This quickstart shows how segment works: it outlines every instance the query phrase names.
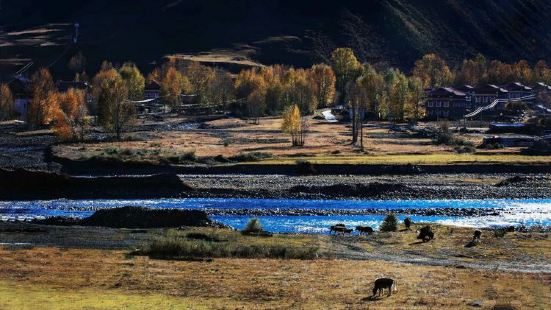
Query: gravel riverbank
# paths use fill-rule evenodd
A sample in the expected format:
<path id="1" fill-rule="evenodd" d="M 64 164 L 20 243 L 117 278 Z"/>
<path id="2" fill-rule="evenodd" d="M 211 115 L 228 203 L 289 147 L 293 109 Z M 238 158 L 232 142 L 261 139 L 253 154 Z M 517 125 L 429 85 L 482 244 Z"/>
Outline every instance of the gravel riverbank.
<path id="1" fill-rule="evenodd" d="M 181 180 L 195 190 L 185 193 L 186 197 L 252 198 L 286 198 L 319 199 L 502 199 L 551 198 L 551 174 L 504 174 L 429 174 L 407 175 L 377 176 L 350 176 L 328 175 L 304 176 L 268 175 L 180 175 Z"/>

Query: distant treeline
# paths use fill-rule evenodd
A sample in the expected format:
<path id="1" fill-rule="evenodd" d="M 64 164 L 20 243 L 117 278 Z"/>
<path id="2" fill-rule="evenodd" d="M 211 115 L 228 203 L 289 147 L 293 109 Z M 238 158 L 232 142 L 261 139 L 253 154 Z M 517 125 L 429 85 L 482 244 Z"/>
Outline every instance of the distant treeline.
<path id="1" fill-rule="evenodd" d="M 59 92 L 48 69 L 40 69 L 31 76 L 28 89 L 29 101 L 26 118 L 30 127 L 52 126 L 59 135 L 68 139 L 82 139 L 87 125 L 93 121 L 111 131 L 119 138 L 127 125 L 135 118 L 135 101 L 143 99 L 145 87 L 157 87 L 160 92 L 160 102 L 172 107 L 182 105 L 182 95 L 188 95 L 194 104 L 207 107 L 214 106 L 230 111 L 239 116 L 256 118 L 267 115 L 281 115 L 296 105 L 302 115 L 313 113 L 316 109 L 341 104 L 351 109 L 354 141 L 358 135 L 357 130 L 361 124 L 360 115 L 368 114 L 379 119 L 390 120 L 416 120 L 423 117 L 425 91 L 431 88 L 467 84 L 475 86 L 488 83 L 501 84 L 517 81 L 529 85 L 539 81 L 551 85 L 551 70 L 543 60 L 538 61 L 533 67 L 525 60 L 510 64 L 495 60 L 490 61 L 481 55 L 465 60 L 456 68 L 450 68 L 444 59 L 435 54 L 428 54 L 416 61 L 411 72 L 407 74 L 396 68 L 361 63 L 350 48 L 337 48 L 331 54 L 329 63 L 321 63 L 305 69 L 276 65 L 243 70 L 236 75 L 219 68 L 171 58 L 144 77 L 136 65 L 128 61 L 118 68 L 106 61 L 92 79 L 84 71 L 86 60 L 80 52 L 69 61 L 69 68 L 75 72 L 75 81 L 87 82 L 89 87 Z M 16 116 L 15 101 L 9 85 L 3 84 L 0 88 L 0 119 L 9 119 Z"/>

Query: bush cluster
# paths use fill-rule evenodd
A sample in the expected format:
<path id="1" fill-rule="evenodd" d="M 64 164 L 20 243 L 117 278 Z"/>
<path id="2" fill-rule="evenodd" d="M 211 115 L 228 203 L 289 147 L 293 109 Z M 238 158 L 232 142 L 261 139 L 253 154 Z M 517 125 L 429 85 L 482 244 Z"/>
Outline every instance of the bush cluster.
<path id="1" fill-rule="evenodd" d="M 381 224 L 379 229 L 383 232 L 389 232 L 396 231 L 398 226 L 398 221 L 397 217 L 393 214 L 388 214 L 390 215 L 387 215 Z"/>
<path id="2" fill-rule="evenodd" d="M 153 258 L 175 258 L 186 259 L 209 258 L 225 258 L 229 257 L 238 258 L 266 258 L 289 259 L 313 259 L 317 257 L 318 247 L 296 247 L 283 244 L 248 244 L 240 242 L 219 241 L 216 237 L 208 236 L 193 236 L 193 237 L 165 236 L 152 241 L 140 254 L 148 255 Z"/>

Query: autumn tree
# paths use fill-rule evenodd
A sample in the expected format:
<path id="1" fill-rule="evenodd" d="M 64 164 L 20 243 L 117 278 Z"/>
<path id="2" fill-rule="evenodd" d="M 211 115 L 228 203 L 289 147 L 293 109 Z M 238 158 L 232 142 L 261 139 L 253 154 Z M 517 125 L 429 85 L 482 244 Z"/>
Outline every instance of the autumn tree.
<path id="1" fill-rule="evenodd" d="M 119 73 L 124 81 L 128 90 L 128 95 L 130 100 L 139 100 L 143 99 L 144 90 L 145 86 L 145 78 L 135 64 L 130 62 L 126 62 L 119 70 Z"/>
<path id="2" fill-rule="evenodd" d="M 361 113 L 361 108 L 363 103 L 366 102 L 366 92 L 357 81 L 347 83 L 345 100 L 349 107 L 351 112 L 352 136 L 352 144 L 356 144 L 358 141 L 358 135 L 361 122 L 362 124 Z"/>
<path id="3" fill-rule="evenodd" d="M 404 118 L 405 105 L 408 101 L 409 92 L 408 85 L 408 80 L 406 76 L 399 70 L 393 68 L 388 71 L 386 77 L 387 88 L 389 109 L 389 118 L 392 120 L 403 120 Z"/>
<path id="4" fill-rule="evenodd" d="M 249 70 L 244 70 L 240 72 L 235 81 L 236 98 L 240 99 L 240 104 L 233 107 L 237 109 L 237 113 L 254 119 L 257 124 L 259 117 L 265 113 L 266 104 L 265 99 L 267 87 L 265 80 L 257 70 L 251 69 Z"/>
<path id="5" fill-rule="evenodd" d="M 191 92 L 192 87 L 188 79 L 180 72 L 173 66 L 168 66 L 162 73 L 160 80 L 161 91 L 160 94 L 163 99 L 163 101 L 173 107 L 181 103 L 181 95 L 187 93 Z"/>
<path id="6" fill-rule="evenodd" d="M 314 85 L 308 81 L 308 75 L 307 70 L 290 68 L 286 73 L 284 79 L 284 94 L 282 98 L 284 108 L 293 104 L 297 104 L 302 112 L 308 114 L 313 113 L 317 107 L 317 103 L 315 95 Z"/>
<path id="7" fill-rule="evenodd" d="M 0 84 L 0 120 L 6 120 L 14 118 L 16 115 L 14 99 L 11 90 L 7 84 Z"/>
<path id="8" fill-rule="evenodd" d="M 30 127 L 35 128 L 47 124 L 49 121 L 49 116 L 52 115 L 52 101 L 47 100 L 51 93 L 56 91 L 54 82 L 49 70 L 45 68 L 41 68 L 31 76 L 31 99 L 28 106 L 27 113 L 27 120 Z"/>
<path id="9" fill-rule="evenodd" d="M 135 119 L 135 105 L 128 100 L 128 91 L 126 83 L 121 76 L 118 71 L 112 68 L 105 67 L 94 77 L 93 84 L 93 95 L 94 99 L 97 103 L 98 109 L 98 123 L 102 126 L 115 133 L 117 139 L 121 139 L 121 134 L 128 124 L 129 124 Z"/>
<path id="10" fill-rule="evenodd" d="M 478 54 L 474 59 L 468 59 L 464 60 L 461 68 L 456 77 L 456 84 L 460 85 L 465 84 L 476 86 L 488 82 L 487 62 L 486 58 L 482 54 Z"/>
<path id="11" fill-rule="evenodd" d="M 259 124 L 260 117 L 265 113 L 266 107 L 265 99 L 266 93 L 266 88 L 258 88 L 251 93 L 247 98 L 246 104 L 247 106 L 247 116 L 251 119 L 254 124 Z"/>
<path id="12" fill-rule="evenodd" d="M 423 83 L 423 88 L 432 88 L 450 85 L 453 79 L 452 73 L 445 61 L 436 54 L 431 53 L 425 55 L 420 59 L 416 61 L 413 71 L 413 75 L 420 79 Z"/>
<path id="13" fill-rule="evenodd" d="M 221 105 L 226 108 L 229 102 L 235 99 L 235 95 L 234 82 L 232 77 L 230 73 L 226 71 L 222 70 L 215 70 L 215 75 L 214 79 L 210 82 L 209 89 L 209 96 L 213 103 Z"/>
<path id="14" fill-rule="evenodd" d="M 352 108 L 352 138 L 353 143 L 356 143 L 359 135 L 361 148 L 363 149 L 363 120 L 360 114 L 371 113 L 377 113 L 378 107 L 384 92 L 384 80 L 382 75 L 378 73 L 376 69 L 371 64 L 365 64 L 362 75 L 353 83 L 350 83 L 349 93 L 349 102 Z"/>
<path id="15" fill-rule="evenodd" d="M 404 118 L 410 120 L 415 124 L 420 118 L 424 117 L 425 111 L 424 102 L 425 94 L 422 81 L 418 78 L 414 76 L 408 77 L 408 88 L 409 92 L 408 101 L 404 110 Z"/>
<path id="16" fill-rule="evenodd" d="M 52 92 L 48 100 L 53 100 L 55 108 L 53 110 L 52 118 L 54 122 L 54 126 L 53 127 L 56 134 L 63 139 L 69 140 L 74 139 L 84 140 L 85 128 L 87 121 L 87 109 L 84 91 L 72 88 L 64 93 Z"/>
<path id="17" fill-rule="evenodd" d="M 291 135 L 292 146 L 304 146 L 305 132 L 307 126 L 305 122 L 302 118 L 300 109 L 298 105 L 292 105 L 285 110 L 283 114 L 283 120 L 281 128 L 283 132 Z"/>
<path id="18" fill-rule="evenodd" d="M 521 60 L 513 64 L 513 73 L 515 77 L 515 80 L 520 82 L 524 84 L 528 84 L 532 83 L 533 77 L 533 72 L 531 67 L 527 61 L 525 60 Z"/>
<path id="19" fill-rule="evenodd" d="M 515 81 L 515 76 L 512 65 L 496 60 L 492 60 L 489 65 L 487 70 L 488 74 L 488 78 L 489 82 L 499 84 L 503 84 Z"/>
<path id="20" fill-rule="evenodd" d="M 203 65 L 197 62 L 191 62 L 185 69 L 185 76 L 188 78 L 195 96 L 195 102 L 202 105 L 206 106 L 211 105 L 215 103 L 213 99 L 213 87 L 212 89 L 213 82 L 216 77 L 215 70 L 209 67 Z"/>
<path id="21" fill-rule="evenodd" d="M 338 48 L 333 51 L 331 58 L 333 70 L 335 74 L 336 78 L 336 88 L 338 95 L 344 98 L 345 90 L 348 83 L 355 80 L 361 73 L 361 65 L 354 54 L 351 48 Z"/>
<path id="22" fill-rule="evenodd" d="M 537 82 L 543 82 L 547 84 L 551 83 L 551 70 L 548 66 L 546 62 L 543 60 L 539 60 L 534 67 L 533 74 L 534 72 L 534 81 Z"/>
<path id="23" fill-rule="evenodd" d="M 311 84 L 318 107 L 326 107 L 333 103 L 335 96 L 336 78 L 334 73 L 331 67 L 327 65 L 323 64 L 316 64 L 310 69 L 309 76 L 309 80 Z"/>

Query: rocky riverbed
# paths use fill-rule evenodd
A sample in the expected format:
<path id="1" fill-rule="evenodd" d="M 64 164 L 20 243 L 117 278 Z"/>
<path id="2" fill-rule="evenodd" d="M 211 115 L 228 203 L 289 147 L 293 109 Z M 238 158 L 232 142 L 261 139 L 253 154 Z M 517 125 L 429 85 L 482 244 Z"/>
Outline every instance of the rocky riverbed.
<path id="1" fill-rule="evenodd" d="M 431 174 L 376 176 L 351 176 L 327 175 L 305 176 L 267 175 L 180 175 L 181 180 L 195 190 L 185 193 L 185 197 L 257 198 L 293 198 L 316 199 L 494 199 L 551 198 L 551 174 L 501 174 Z"/>

